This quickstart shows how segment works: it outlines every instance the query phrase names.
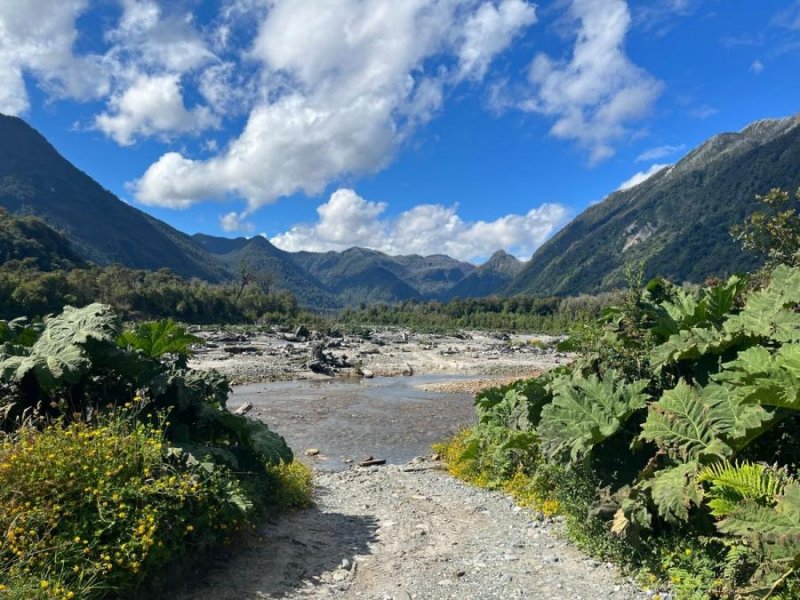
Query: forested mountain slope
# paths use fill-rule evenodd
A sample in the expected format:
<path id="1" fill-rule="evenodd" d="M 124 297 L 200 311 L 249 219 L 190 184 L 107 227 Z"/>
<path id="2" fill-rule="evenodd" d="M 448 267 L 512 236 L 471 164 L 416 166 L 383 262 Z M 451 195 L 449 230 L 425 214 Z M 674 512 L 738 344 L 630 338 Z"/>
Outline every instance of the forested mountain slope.
<path id="1" fill-rule="evenodd" d="M 755 267 L 758 258 L 743 252 L 729 234 L 730 228 L 756 209 L 755 195 L 765 193 L 775 186 L 795 190 L 800 184 L 800 114 L 789 118 L 757 121 L 740 132 L 715 136 L 691 152 L 673 166 L 665 169 L 633 188 L 612 193 L 602 202 L 587 209 L 535 253 L 524 269 L 506 289 L 506 293 L 556 294 L 565 295 L 600 291 L 625 285 L 625 265 L 644 261 L 646 276 L 663 275 L 677 282 L 690 281 L 700 282 L 710 276 L 720 276 Z"/>

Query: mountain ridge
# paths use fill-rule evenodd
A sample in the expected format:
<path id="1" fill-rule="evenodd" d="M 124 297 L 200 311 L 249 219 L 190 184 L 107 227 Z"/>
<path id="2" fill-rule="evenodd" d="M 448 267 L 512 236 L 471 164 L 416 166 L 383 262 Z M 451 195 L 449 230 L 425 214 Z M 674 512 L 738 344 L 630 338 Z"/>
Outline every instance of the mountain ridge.
<path id="1" fill-rule="evenodd" d="M 589 207 L 537 250 L 517 277 L 502 292 L 506 294 L 568 295 L 603 291 L 626 285 L 626 265 L 645 264 L 645 277 L 662 275 L 679 282 L 702 282 L 705 278 L 754 269 L 760 262 L 759 258 L 742 250 L 729 234 L 730 228 L 760 207 L 754 197 L 774 187 L 796 189 L 800 181 L 800 114 L 780 119 L 763 119 L 747 126 L 738 132 L 717 135 L 690 151 L 674 165 L 663 169 L 638 185 L 611 193 L 600 203 Z"/>
<path id="2" fill-rule="evenodd" d="M 256 273 L 273 288 L 292 292 L 302 305 L 326 309 L 367 302 L 397 302 L 405 300 L 442 300 L 499 295 L 528 294 L 543 296 L 600 292 L 625 285 L 626 265 L 644 262 L 646 276 L 662 274 L 678 282 L 700 280 L 758 266 L 758 258 L 744 253 L 728 234 L 731 225 L 741 222 L 758 207 L 754 197 L 776 186 L 794 190 L 800 183 L 800 114 L 780 119 L 761 119 L 736 132 L 713 136 L 681 158 L 635 186 L 610 193 L 603 202 L 590 206 L 540 247 L 526 263 L 498 250 L 479 267 L 444 255 L 391 256 L 375 250 L 355 247 L 341 252 L 286 252 L 262 236 L 225 238 L 204 234 L 188 235 L 122 201 L 67 161 L 48 141 L 20 118 L 0 116 L 0 205 L 14 215 L 36 215 L 67 237 L 80 259 L 104 264 L 115 263 L 151 270 L 167 268 L 184 277 L 217 282 L 240 281 L 243 273 Z"/>

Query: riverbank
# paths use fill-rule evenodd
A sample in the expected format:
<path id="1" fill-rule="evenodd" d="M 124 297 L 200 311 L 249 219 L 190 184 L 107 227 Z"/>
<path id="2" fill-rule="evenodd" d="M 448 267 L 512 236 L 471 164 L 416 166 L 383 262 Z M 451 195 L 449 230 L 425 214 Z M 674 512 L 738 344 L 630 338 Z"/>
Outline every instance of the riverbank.
<path id="1" fill-rule="evenodd" d="M 332 377 L 349 377 L 360 376 L 389 377 L 416 374 L 422 375 L 445 374 L 481 376 L 487 379 L 527 377 L 570 361 L 571 355 L 556 351 L 555 346 L 559 338 L 545 335 L 513 335 L 482 332 L 459 332 L 451 334 L 420 334 L 397 330 L 383 330 L 357 335 L 327 335 L 299 328 L 295 333 L 265 332 L 235 333 L 220 331 L 202 330 L 194 333 L 205 341 L 190 363 L 193 368 L 215 369 L 228 376 L 233 384 L 299 380 L 324 380 Z M 323 374 L 327 367 L 330 374 Z"/>

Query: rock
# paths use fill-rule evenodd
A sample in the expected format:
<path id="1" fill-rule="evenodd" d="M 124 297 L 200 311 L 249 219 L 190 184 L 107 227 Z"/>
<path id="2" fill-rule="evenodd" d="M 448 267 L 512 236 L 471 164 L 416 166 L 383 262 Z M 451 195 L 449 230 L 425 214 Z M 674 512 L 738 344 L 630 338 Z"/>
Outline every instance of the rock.
<path id="1" fill-rule="evenodd" d="M 414 372 L 414 371 L 413 367 L 409 364 L 407 362 L 406 368 L 402 370 L 402 375 L 405 376 L 413 376 Z"/>
<path id="2" fill-rule="evenodd" d="M 298 339 L 303 339 L 309 337 L 310 333 L 307 327 L 303 325 L 297 327 L 294 333 L 294 337 Z"/>
<path id="3" fill-rule="evenodd" d="M 341 563 L 340 568 L 346 570 L 350 570 L 350 569 L 352 565 L 349 559 L 345 558 L 346 559 L 343 559 Z"/>
<path id="4" fill-rule="evenodd" d="M 367 369 L 362 369 L 361 371 L 361 375 L 365 378 L 370 379 L 374 377 L 374 373 L 371 371 Z"/>
<path id="5" fill-rule="evenodd" d="M 360 462 L 357 464 L 361 467 L 377 466 L 386 464 L 386 459 L 378 459 L 370 458 Z"/>
<path id="6" fill-rule="evenodd" d="M 348 578 L 348 571 L 338 570 L 333 574 L 332 578 L 334 582 L 341 582 Z"/>
<path id="7" fill-rule="evenodd" d="M 392 596 L 392 600 L 412 600 L 412 596 L 406 591 L 405 590 L 401 590 Z"/>
<path id="8" fill-rule="evenodd" d="M 248 413 L 254 407 L 253 403 L 249 402 L 245 402 L 245 403 L 235 410 L 233 414 L 240 415 L 244 415 Z"/>
<path id="9" fill-rule="evenodd" d="M 305 451 L 306 456 L 313 457 L 313 456 L 317 456 L 320 454 L 320 450 L 316 448 L 310 448 Z"/>

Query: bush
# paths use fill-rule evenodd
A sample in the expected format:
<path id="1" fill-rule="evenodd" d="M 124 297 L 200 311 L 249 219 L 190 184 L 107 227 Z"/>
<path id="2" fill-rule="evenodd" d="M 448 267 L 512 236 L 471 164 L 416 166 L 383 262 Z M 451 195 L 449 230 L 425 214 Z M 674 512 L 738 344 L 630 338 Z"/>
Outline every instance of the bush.
<path id="1" fill-rule="evenodd" d="M 0 572 L 6 595 L 12 598 L 97 598 L 135 588 L 149 574 L 190 551 L 218 542 L 248 521 L 252 503 L 235 477 L 222 467 L 209 471 L 198 465 L 191 466 L 169 452 L 160 429 L 113 416 L 97 427 L 78 422 L 64 428 L 54 424 L 41 431 L 25 428 L 6 438 L 0 447 Z"/>
<path id="2" fill-rule="evenodd" d="M 681 289 L 659 279 L 625 294 L 622 306 L 608 309 L 596 326 L 585 329 L 583 357 L 569 369 L 481 393 L 476 399 L 477 425 L 444 449 L 452 473 L 471 482 L 506 491 L 543 510 L 546 502 L 564 512 L 570 536 L 589 552 L 647 572 L 648 584 L 672 585 L 680 598 L 791 598 L 800 581 L 795 569 L 800 563 L 800 483 L 797 477 L 800 407 L 800 311 L 800 268 L 777 265 L 764 289 L 748 290 L 745 278 L 736 277 L 694 290 Z"/>

